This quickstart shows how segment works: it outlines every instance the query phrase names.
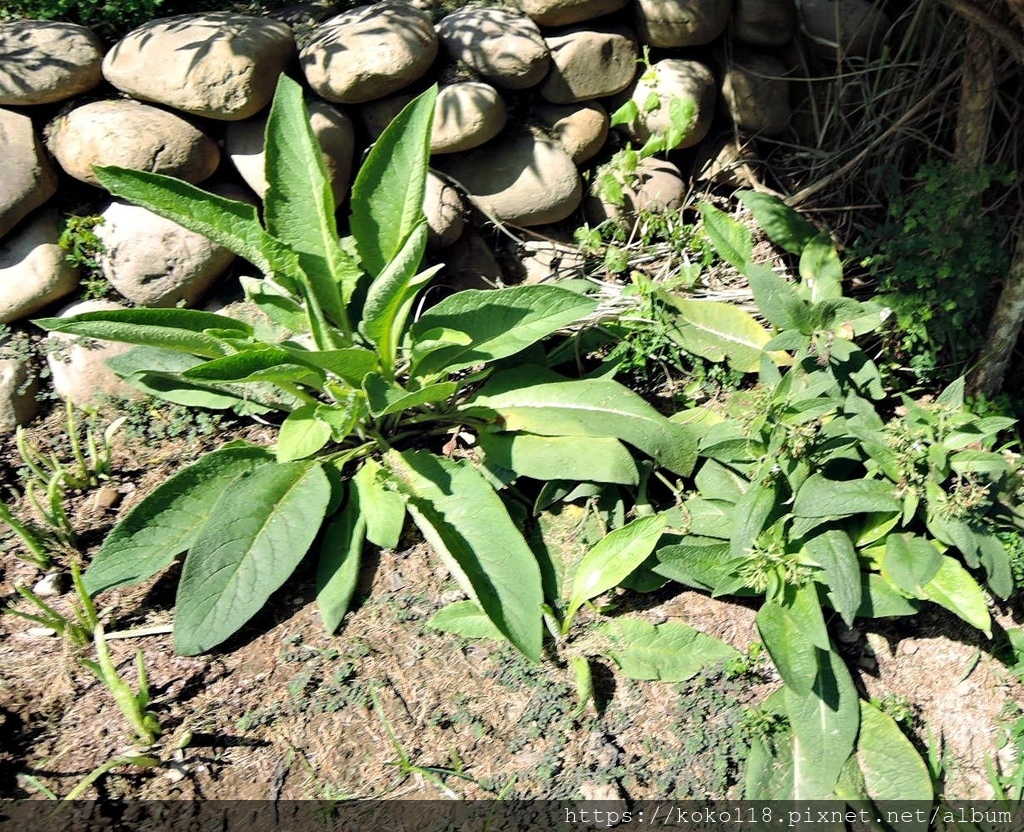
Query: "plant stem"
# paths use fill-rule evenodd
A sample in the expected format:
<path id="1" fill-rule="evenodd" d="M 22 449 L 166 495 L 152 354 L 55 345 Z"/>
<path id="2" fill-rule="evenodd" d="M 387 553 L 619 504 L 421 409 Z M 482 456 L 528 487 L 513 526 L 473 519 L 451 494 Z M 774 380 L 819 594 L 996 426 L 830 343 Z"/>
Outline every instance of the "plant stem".
<path id="1" fill-rule="evenodd" d="M 52 562 L 41 541 L 23 524 L 15 518 L 6 504 L 0 501 L 0 520 L 8 525 L 32 554 L 31 560 L 41 569 L 47 569 Z"/>

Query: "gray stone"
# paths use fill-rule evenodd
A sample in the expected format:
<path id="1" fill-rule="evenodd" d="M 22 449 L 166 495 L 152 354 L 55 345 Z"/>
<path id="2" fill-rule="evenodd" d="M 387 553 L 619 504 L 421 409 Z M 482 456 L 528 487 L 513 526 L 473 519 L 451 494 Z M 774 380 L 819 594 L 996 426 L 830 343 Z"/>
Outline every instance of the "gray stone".
<path id="1" fill-rule="evenodd" d="M 552 61 L 551 70 L 540 88 L 540 94 L 547 101 L 558 104 L 577 103 L 616 94 L 630 85 L 637 72 L 638 47 L 633 33 L 622 27 L 599 29 L 577 28 L 546 39 Z"/>
<path id="2" fill-rule="evenodd" d="M 798 7 L 800 25 L 815 52 L 827 58 L 834 58 L 838 52 L 843 57 L 868 57 L 879 53 L 892 23 L 877 4 L 864 0 L 799 0 Z"/>
<path id="3" fill-rule="evenodd" d="M 501 286 L 503 277 L 501 267 L 487 243 L 472 227 L 467 227 L 462 235 L 445 253 L 445 267 L 442 274 L 441 283 L 455 292 L 471 289 L 492 289 Z"/>
<path id="4" fill-rule="evenodd" d="M 47 129 L 47 147 L 68 174 L 79 180 L 97 186 L 101 185 L 93 172 L 93 165 L 113 165 L 173 176 L 195 184 L 211 176 L 220 162 L 220 149 L 211 138 L 181 117 L 156 107 L 129 100 L 110 100 L 89 103 L 71 110 L 53 121 Z"/>
<path id="5" fill-rule="evenodd" d="M 435 249 L 452 245 L 463 233 L 465 208 L 458 191 L 431 170 L 427 175 L 424 202 L 424 206 L 428 227 L 428 247 Z"/>
<path id="6" fill-rule="evenodd" d="M 548 281 L 581 278 L 585 277 L 586 257 L 579 246 L 553 239 L 527 240 L 522 245 L 518 260 L 523 270 L 522 284 L 534 284 Z"/>
<path id="7" fill-rule="evenodd" d="M 43 204 L 57 191 L 57 177 L 45 154 L 29 117 L 9 110 L 0 109 L 0 158 L 4 159 L 0 171 L 0 238 L 6 234 L 33 210 Z"/>
<path id="8" fill-rule="evenodd" d="M 620 10 L 626 6 L 627 0 L 513 0 L 513 5 L 526 14 L 538 24 L 544 26 L 561 26 L 574 24 L 593 19 Z"/>
<path id="9" fill-rule="evenodd" d="M 70 23 L 34 20 L 18 20 L 0 24 L 0 105 L 23 106 L 58 102 L 92 89 L 101 82 L 102 44 L 98 37 L 86 27 Z"/>
<path id="10" fill-rule="evenodd" d="M 0 242 L 0 323 L 7 323 L 25 317 L 74 292 L 78 285 L 78 270 L 68 263 L 65 251 L 58 245 L 59 233 L 55 217 L 47 211 L 29 220 L 14 233 Z"/>
<path id="11" fill-rule="evenodd" d="M 682 47 L 706 44 L 718 37 L 724 31 L 729 19 L 732 4 L 732 0 L 637 0 L 636 7 L 637 32 L 642 43 L 656 47 Z"/>
<path id="12" fill-rule="evenodd" d="M 630 94 L 639 111 L 638 117 L 626 128 L 635 141 L 644 143 L 655 133 L 666 135 L 672 126 L 671 117 L 673 99 L 692 103 L 694 109 L 690 122 L 675 148 L 686 148 L 698 144 L 708 132 L 714 112 L 716 95 L 715 79 L 710 69 L 700 62 L 680 59 L 665 59 L 655 63 L 638 80 Z M 656 109 L 650 110 L 645 106 L 653 93 L 660 103 Z"/>
<path id="13" fill-rule="evenodd" d="M 609 131 L 609 118 L 605 109 L 598 102 L 589 102 L 584 104 L 572 105 L 541 104 L 535 107 L 532 113 L 538 122 L 547 130 L 552 140 L 568 153 L 574 162 L 579 165 L 589 160 L 598 154 L 606 142 Z"/>
<path id="14" fill-rule="evenodd" d="M 450 85 L 440 90 L 436 101 L 433 128 L 430 147 L 431 152 L 440 154 L 464 151 L 480 146 L 499 134 L 506 125 L 507 113 L 505 103 L 493 86 L 477 82 L 464 82 Z"/>
<path id="15" fill-rule="evenodd" d="M 205 237 L 157 215 L 144 208 L 115 200 L 102 213 L 104 222 L 96 228 L 96 234 L 105 248 L 98 260 L 104 276 L 122 296 L 140 306 L 153 307 L 171 307 L 182 301 L 191 306 L 208 289 L 234 259 L 233 253 Z"/>
<path id="16" fill-rule="evenodd" d="M 634 174 L 627 178 L 619 175 L 625 202 L 620 206 L 592 192 L 585 203 L 585 211 L 588 222 L 597 225 L 611 218 L 631 217 L 639 212 L 660 213 L 679 209 L 684 205 L 687 192 L 686 182 L 679 169 L 673 164 L 665 160 L 649 157 L 640 161 Z"/>
<path id="17" fill-rule="evenodd" d="M 318 99 L 307 102 L 310 117 L 310 125 L 321 147 L 336 204 L 340 204 L 346 197 L 351 180 L 355 151 L 355 133 L 351 118 L 331 105 Z M 266 191 L 264 140 L 267 117 L 263 115 L 249 120 L 229 124 L 225 132 L 225 148 L 228 156 L 244 180 L 261 199 Z"/>
<path id="18" fill-rule="evenodd" d="M 541 82 L 546 74 L 550 64 L 549 50 L 536 24 L 524 15 L 502 9 L 466 7 L 448 15 L 439 22 L 437 28 L 441 41 L 453 60 L 462 62 L 486 80 L 500 87 L 516 90 L 529 88 Z"/>
<path id="19" fill-rule="evenodd" d="M 791 40 L 796 30 L 796 9 L 793 0 L 734 0 L 732 23 L 732 30 L 737 40 L 750 45 L 768 47 L 782 46 Z"/>
<path id="20" fill-rule="evenodd" d="M 31 363 L 27 358 L 0 358 L 0 433 L 14 432 L 17 427 L 28 424 L 38 411 L 39 405 L 36 396 L 38 389 L 38 378 L 32 370 Z"/>
<path id="21" fill-rule="evenodd" d="M 742 129 L 753 133 L 776 134 L 785 131 L 789 126 L 791 114 L 789 99 L 789 82 L 786 78 L 786 68 L 779 60 L 766 55 L 736 51 L 723 79 L 722 98 L 734 123 Z"/>
<path id="22" fill-rule="evenodd" d="M 758 163 L 757 155 L 751 147 L 751 143 L 736 136 L 732 132 L 716 139 L 703 142 L 697 152 L 694 167 L 696 179 L 701 182 L 711 182 L 731 187 L 751 187 L 758 181 L 753 169 Z"/>
<path id="23" fill-rule="evenodd" d="M 514 135 L 463 155 L 439 157 L 434 164 L 462 185 L 478 207 L 502 221 L 521 226 L 533 226 L 558 222 L 568 217 L 579 206 L 582 195 L 582 184 L 576 168 L 568 154 L 554 143 L 527 135 Z"/>
<path id="24" fill-rule="evenodd" d="M 48 336 L 47 360 L 54 390 L 63 398 L 80 407 L 99 405 L 107 397 L 134 399 L 140 398 L 142 393 L 121 380 L 105 363 L 106 359 L 134 350 L 134 345 L 79 337 L 63 333 L 51 332 Z M 72 304 L 61 311 L 60 317 L 71 317 L 78 314 L 124 308 L 119 304 L 104 300 L 91 300 Z"/>
<path id="25" fill-rule="evenodd" d="M 431 67 L 438 50 L 438 40 L 428 14 L 405 3 L 388 1 L 369 6 L 360 6 L 330 19 L 320 26 L 300 53 L 302 69 L 311 88 L 320 96 L 332 102 L 351 104 L 371 101 L 394 93 L 421 77 Z"/>
<path id="26" fill-rule="evenodd" d="M 295 47 L 291 29 L 283 22 L 225 12 L 209 12 L 152 20 L 130 32 L 108 52 L 103 61 L 103 75 L 113 86 L 135 98 L 164 104 L 184 112 L 219 120 L 242 120 L 255 114 L 270 102 L 279 76 L 293 55 Z"/>
<path id="27" fill-rule="evenodd" d="M 375 141 L 392 121 L 416 96 L 414 92 L 400 92 L 362 105 L 359 109 L 359 117 L 371 140 Z"/>

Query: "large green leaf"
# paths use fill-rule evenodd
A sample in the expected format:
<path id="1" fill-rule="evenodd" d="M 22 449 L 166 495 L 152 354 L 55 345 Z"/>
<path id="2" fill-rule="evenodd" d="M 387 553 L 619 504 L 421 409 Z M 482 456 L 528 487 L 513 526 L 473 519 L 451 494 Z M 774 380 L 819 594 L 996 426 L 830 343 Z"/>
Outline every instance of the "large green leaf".
<path id="1" fill-rule="evenodd" d="M 717 301 L 674 299 L 672 305 L 680 311 L 682 318 L 676 321 L 675 332 L 682 347 L 688 351 L 714 362 L 727 360 L 731 369 L 747 373 L 758 371 L 764 346 L 770 339 L 770 334 L 748 313 L 732 304 Z"/>
<path id="2" fill-rule="evenodd" d="M 466 290 L 450 296 L 426 312 L 411 329 L 416 354 L 415 342 L 427 339 L 432 332 L 449 330 L 461 333 L 467 337 L 462 342 L 437 347 L 419 359 L 414 370 L 419 374 L 453 372 L 481 363 L 512 355 L 592 313 L 598 307 L 595 300 L 556 286 L 530 285 L 494 290 Z"/>
<path id="3" fill-rule="evenodd" d="M 384 462 L 408 500 L 408 509 L 424 536 L 468 594 L 472 596 L 499 630 L 530 659 L 539 662 L 542 634 L 541 606 L 543 602 L 541 575 L 537 561 L 497 495 L 486 481 L 468 461 L 456 461 L 419 451 L 390 452 Z"/>
<path id="4" fill-rule="evenodd" d="M 469 639 L 489 639 L 498 640 L 505 638 L 476 602 L 466 600 L 454 603 L 444 607 L 436 613 L 428 622 L 428 626 Z"/>
<path id="5" fill-rule="evenodd" d="M 784 700 L 793 733 L 793 750 L 794 770 L 792 798 L 798 800 L 819 800 L 831 797 L 840 774 L 854 750 L 860 721 L 857 691 L 846 667 L 838 653 L 830 651 L 819 651 L 818 673 L 812 690 L 801 695 L 788 686 L 784 690 Z"/>
<path id="6" fill-rule="evenodd" d="M 918 597 L 925 598 L 946 608 L 986 634 L 988 638 L 992 638 L 991 619 L 985 594 L 973 577 L 954 558 L 942 556 L 939 568 L 918 594 Z"/>
<path id="7" fill-rule="evenodd" d="M 351 481 L 353 493 L 357 494 L 361 514 L 366 520 L 366 538 L 372 543 L 384 549 L 394 549 L 398 547 L 404 523 L 406 511 L 405 500 L 401 494 L 386 485 L 387 473 L 374 459 L 366 459 Z"/>
<path id="8" fill-rule="evenodd" d="M 215 505 L 185 559 L 176 599 L 174 646 L 179 655 L 194 655 L 207 651 L 232 635 L 265 605 L 271 594 L 284 583 L 301 561 L 318 532 L 331 496 L 331 484 L 319 464 L 312 462 L 293 462 L 263 466 L 232 484 Z"/>
<path id="9" fill-rule="evenodd" d="M 202 363 L 184 372 L 183 376 L 188 379 L 222 382 L 243 382 L 280 380 L 297 381 L 318 387 L 324 381 L 324 373 L 312 364 L 301 366 L 301 351 L 290 351 L 271 345 L 261 345 L 256 348 Z"/>
<path id="10" fill-rule="evenodd" d="M 608 654 L 627 678 L 680 683 L 692 678 L 708 666 L 739 657 L 739 652 L 729 645 L 679 622 L 668 622 L 658 625 L 635 619 L 616 619 L 601 626 L 601 631 L 611 642 Z"/>
<path id="11" fill-rule="evenodd" d="M 755 191 L 743 190 L 736 193 L 737 197 L 752 213 L 760 226 L 771 240 L 792 254 L 800 254 L 808 243 L 818 234 L 817 229 L 792 208 L 775 196 Z"/>
<path id="12" fill-rule="evenodd" d="M 737 269 L 743 271 L 748 262 L 753 249 L 753 242 L 751 234 L 743 225 L 708 203 L 701 203 L 698 207 L 704 222 L 703 227 L 718 254 Z"/>
<path id="13" fill-rule="evenodd" d="M 353 487 L 349 492 L 348 501 L 343 510 L 327 524 L 320 547 L 317 577 L 317 603 L 325 631 L 331 635 L 337 630 L 348 609 L 356 588 L 367 527 L 358 492 Z"/>
<path id="14" fill-rule="evenodd" d="M 496 373 L 466 408 L 467 412 L 484 410 L 496 413 L 507 430 L 554 436 L 615 437 L 633 445 L 651 456 L 663 466 L 684 476 L 691 472 L 696 458 L 696 440 L 689 427 L 669 421 L 629 389 L 611 380 L 599 379 L 568 380 L 539 367 L 524 367 Z"/>
<path id="15" fill-rule="evenodd" d="M 868 796 L 875 801 L 920 801 L 930 806 L 934 796 L 931 779 L 924 761 L 893 719 L 869 703 L 860 701 L 860 731 L 856 753 Z M 902 832 L 924 832 L 928 827 L 928 819 L 899 823 L 899 812 L 892 826 Z"/>
<path id="16" fill-rule="evenodd" d="M 264 214 L 267 230 L 297 253 L 300 265 L 315 299 L 328 318 L 343 329 L 349 329 L 344 299 L 350 298 L 360 275 L 358 267 L 340 247 L 335 214 L 334 197 L 320 146 L 310 126 L 301 86 L 284 74 L 280 74 L 266 129 L 265 163 L 268 186 L 264 199 Z"/>
<path id="17" fill-rule="evenodd" d="M 210 517 L 218 500 L 242 476 L 273 462 L 273 455 L 263 448 L 245 445 L 223 448 L 208 454 L 166 480 L 130 511 L 110 533 L 92 560 L 83 577 L 85 588 L 90 595 L 118 586 L 136 584 L 154 575 L 191 547 L 199 531 Z"/>
<path id="18" fill-rule="evenodd" d="M 252 334 L 251 327 L 236 320 L 211 313 L 182 309 L 141 309 L 116 309 L 87 312 L 64 318 L 36 319 L 34 323 L 44 329 L 91 338 L 176 350 L 208 358 L 215 358 L 229 354 L 231 350 L 220 338 L 207 334 L 206 330 L 225 330 L 235 337 L 246 337 Z"/>
<path id="19" fill-rule="evenodd" d="M 800 296 L 798 289 L 790 282 L 776 274 L 768 265 L 747 263 L 743 271 L 748 280 L 756 302 L 761 312 L 771 325 L 782 331 L 794 331 L 809 335 L 812 329 L 810 307 Z"/>
<path id="20" fill-rule="evenodd" d="M 96 166 L 94 172 L 101 184 L 114 195 L 124 198 L 221 245 L 249 261 L 267 276 L 274 276 L 287 288 L 291 288 L 298 266 L 295 255 L 266 233 L 259 223 L 256 206 L 215 195 L 170 176 L 111 166 Z"/>
<path id="21" fill-rule="evenodd" d="M 942 565 L 943 556 L 932 542 L 924 538 L 908 534 L 891 534 L 887 537 L 881 568 L 883 577 L 900 590 L 912 596 L 921 596 L 923 586 L 933 579 Z"/>
<path id="22" fill-rule="evenodd" d="M 788 608 L 774 601 L 767 601 L 758 611 L 755 620 L 760 636 L 775 666 L 786 685 L 798 695 L 808 695 L 813 687 L 818 671 L 817 649 L 801 630 L 799 623 Z"/>
<path id="23" fill-rule="evenodd" d="M 370 373 L 365 376 L 362 386 L 367 398 L 368 407 L 371 415 L 378 418 L 428 404 L 433 404 L 447 401 L 458 391 L 457 382 L 444 382 L 428 385 L 412 391 L 407 390 L 396 383 L 387 382 L 378 373 Z"/>
<path id="24" fill-rule="evenodd" d="M 712 592 L 725 583 L 732 569 L 728 542 L 712 538 L 691 536 L 681 538 L 680 542 L 662 546 L 654 553 L 658 563 L 652 567 L 655 573 L 688 586 Z"/>
<path id="25" fill-rule="evenodd" d="M 377 277 L 396 256 L 414 230 L 423 220 L 423 205 L 432 125 L 437 88 L 431 87 L 406 106 L 379 137 L 361 167 L 352 188 L 350 226 L 360 258 L 372 277 Z"/>
<path id="26" fill-rule="evenodd" d="M 612 438 L 545 436 L 521 433 L 496 433 L 484 431 L 478 435 L 478 440 L 488 462 L 521 475 L 542 481 L 560 480 L 619 483 L 629 485 L 637 485 L 639 481 L 637 466 L 631 454 L 619 440 Z"/>
<path id="27" fill-rule="evenodd" d="M 809 290 L 812 303 L 841 298 L 843 270 L 838 254 L 827 231 L 822 231 L 807 243 L 800 257 L 799 270 L 803 285 Z"/>
<path id="28" fill-rule="evenodd" d="M 307 404 L 291 412 L 280 427 L 276 449 L 277 462 L 288 462 L 309 457 L 325 446 L 332 438 L 332 430 L 329 424 L 318 417 L 317 409 L 322 406 L 314 404 Z"/>
<path id="29" fill-rule="evenodd" d="M 862 590 L 860 568 L 853 544 L 846 532 L 838 530 L 830 530 L 805 542 L 804 547 L 806 554 L 823 569 L 828 587 L 828 594 L 834 609 L 838 612 L 847 626 L 851 626 L 862 604 Z"/>
<path id="30" fill-rule="evenodd" d="M 795 516 L 808 518 L 823 517 L 842 517 L 861 513 L 884 512 L 897 512 L 901 510 L 901 503 L 894 493 L 892 483 L 878 480 L 854 480 L 840 481 L 828 479 L 820 474 L 814 474 L 807 479 L 796 495 L 793 511 Z"/>
<path id="31" fill-rule="evenodd" d="M 779 496 L 778 484 L 773 480 L 766 482 L 755 481 L 751 483 L 746 491 L 738 500 L 733 515 L 734 519 L 730 541 L 730 551 L 733 558 L 745 557 L 755 545 L 768 520 L 776 509 Z"/>
<path id="32" fill-rule="evenodd" d="M 653 515 L 639 518 L 603 537 L 587 554 L 577 566 L 573 580 L 573 589 L 566 609 L 565 624 L 567 628 L 580 606 L 585 602 L 617 586 L 646 560 L 654 549 L 666 526 L 666 519 L 661 515 Z"/>
<path id="33" fill-rule="evenodd" d="M 298 363 L 312 365 L 338 376 L 347 383 L 356 387 L 361 386 L 363 378 L 377 366 L 378 356 L 370 350 L 362 348 L 353 348 L 319 351 L 300 350 L 294 347 L 286 346 L 282 348 Z"/>

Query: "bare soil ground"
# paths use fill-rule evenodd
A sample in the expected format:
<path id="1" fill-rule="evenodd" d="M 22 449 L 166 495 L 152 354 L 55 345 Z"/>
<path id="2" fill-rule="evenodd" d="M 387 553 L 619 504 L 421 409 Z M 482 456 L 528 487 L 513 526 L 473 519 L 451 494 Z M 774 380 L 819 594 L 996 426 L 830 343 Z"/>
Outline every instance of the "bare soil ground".
<path id="1" fill-rule="evenodd" d="M 635 682 L 620 675 L 609 661 L 596 664 L 598 704 L 577 715 L 572 673 L 556 656 L 535 667 L 501 644 L 466 641 L 427 627 L 429 616 L 460 593 L 428 548 L 411 534 L 400 550 L 379 552 L 363 566 L 357 604 L 336 636 L 324 635 L 313 600 L 312 573 L 286 586 L 243 632 L 215 654 L 190 659 L 173 655 L 168 634 L 110 641 L 117 668 L 134 684 L 134 653 L 142 648 L 163 736 L 152 752 L 161 762 L 153 768 L 122 767 L 101 778 L 85 796 L 194 799 L 487 798 L 738 798 L 748 738 L 762 700 L 778 683 L 764 663 L 712 670 L 685 684 Z M 1024 702 L 1024 690 L 988 652 L 983 637 L 936 609 L 911 621 L 892 621 L 837 636 L 866 693 L 905 710 L 920 742 L 942 740 L 948 758 L 946 795 L 952 799 L 990 796 L 984 759 L 997 756 L 996 733 L 1006 703 Z M 109 692 L 78 662 L 90 652 L 34 631 L 30 622 L 5 614 L 0 620 L 0 797 L 42 797 L 40 784 L 62 796 L 110 757 L 131 749 L 129 731 Z M 122 513 L 179 466 L 231 436 L 216 434 L 159 440 L 126 436 L 117 443 L 115 462 L 121 505 L 107 508 L 94 491 L 77 496 L 71 505 L 87 557 Z M 662 590 L 650 595 L 624 597 L 618 614 L 682 621 L 745 651 L 757 640 L 751 607 L 685 590 Z M 178 568 L 142 586 L 101 594 L 100 606 L 111 610 L 107 631 L 154 627 L 170 623 Z M 29 611 L 13 587 L 33 584 L 41 574 L 19 558 L 19 543 L 10 535 L 0 538 L 0 594 L 5 605 Z M 62 412 L 34 425 L 29 438 L 43 446 L 61 433 Z M 12 446 L 4 449 L 0 473 L 12 485 L 19 462 Z M 1022 610 L 999 611 L 1002 626 L 1020 626 Z M 239 431 L 256 442 L 269 436 L 257 425 Z M 70 594 L 53 601 L 66 609 Z"/>

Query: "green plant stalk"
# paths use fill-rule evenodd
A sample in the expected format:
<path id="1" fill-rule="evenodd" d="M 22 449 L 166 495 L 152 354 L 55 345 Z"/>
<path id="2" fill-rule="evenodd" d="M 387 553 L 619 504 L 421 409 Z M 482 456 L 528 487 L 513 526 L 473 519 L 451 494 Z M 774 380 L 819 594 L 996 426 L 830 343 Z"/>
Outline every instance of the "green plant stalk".
<path id="1" fill-rule="evenodd" d="M 83 488 L 91 484 L 90 470 L 82 451 L 74 414 L 74 407 L 69 398 L 66 402 L 66 429 L 70 444 L 73 458 L 77 464 L 77 476 L 69 477 L 71 488 Z"/>
<path id="2" fill-rule="evenodd" d="M 62 799 L 66 802 L 78 799 L 101 777 L 115 768 L 127 765 L 134 765 L 147 768 L 159 765 L 159 759 L 148 755 L 138 756 L 118 756 L 104 763 L 93 770 Z"/>
<path id="3" fill-rule="evenodd" d="M 100 622 L 97 610 L 93 601 L 86 589 L 83 582 L 80 568 L 77 562 L 72 562 L 71 569 L 72 583 L 82 608 L 75 607 L 76 616 L 84 628 L 88 631 L 94 631 Z"/>
<path id="4" fill-rule="evenodd" d="M 46 473 L 39 467 L 40 460 L 28 445 L 25 436 L 24 430 L 20 427 L 16 430 L 16 445 L 19 455 L 24 463 L 37 478 L 41 482 L 47 482 L 51 475 Z"/>
<path id="5" fill-rule="evenodd" d="M 20 585 L 16 587 L 16 591 L 35 605 L 43 612 L 45 616 L 38 616 L 11 609 L 7 610 L 8 613 L 42 625 L 52 629 L 59 634 L 70 638 L 73 643 L 80 645 L 88 644 L 89 638 L 89 632 L 81 626 L 63 615 L 40 599 L 31 589 Z"/>
<path id="6" fill-rule="evenodd" d="M 25 525 L 15 518 L 6 504 L 0 501 L 0 520 L 8 525 L 31 553 L 31 560 L 41 569 L 46 569 L 51 565 L 52 561 L 41 540 Z"/>

